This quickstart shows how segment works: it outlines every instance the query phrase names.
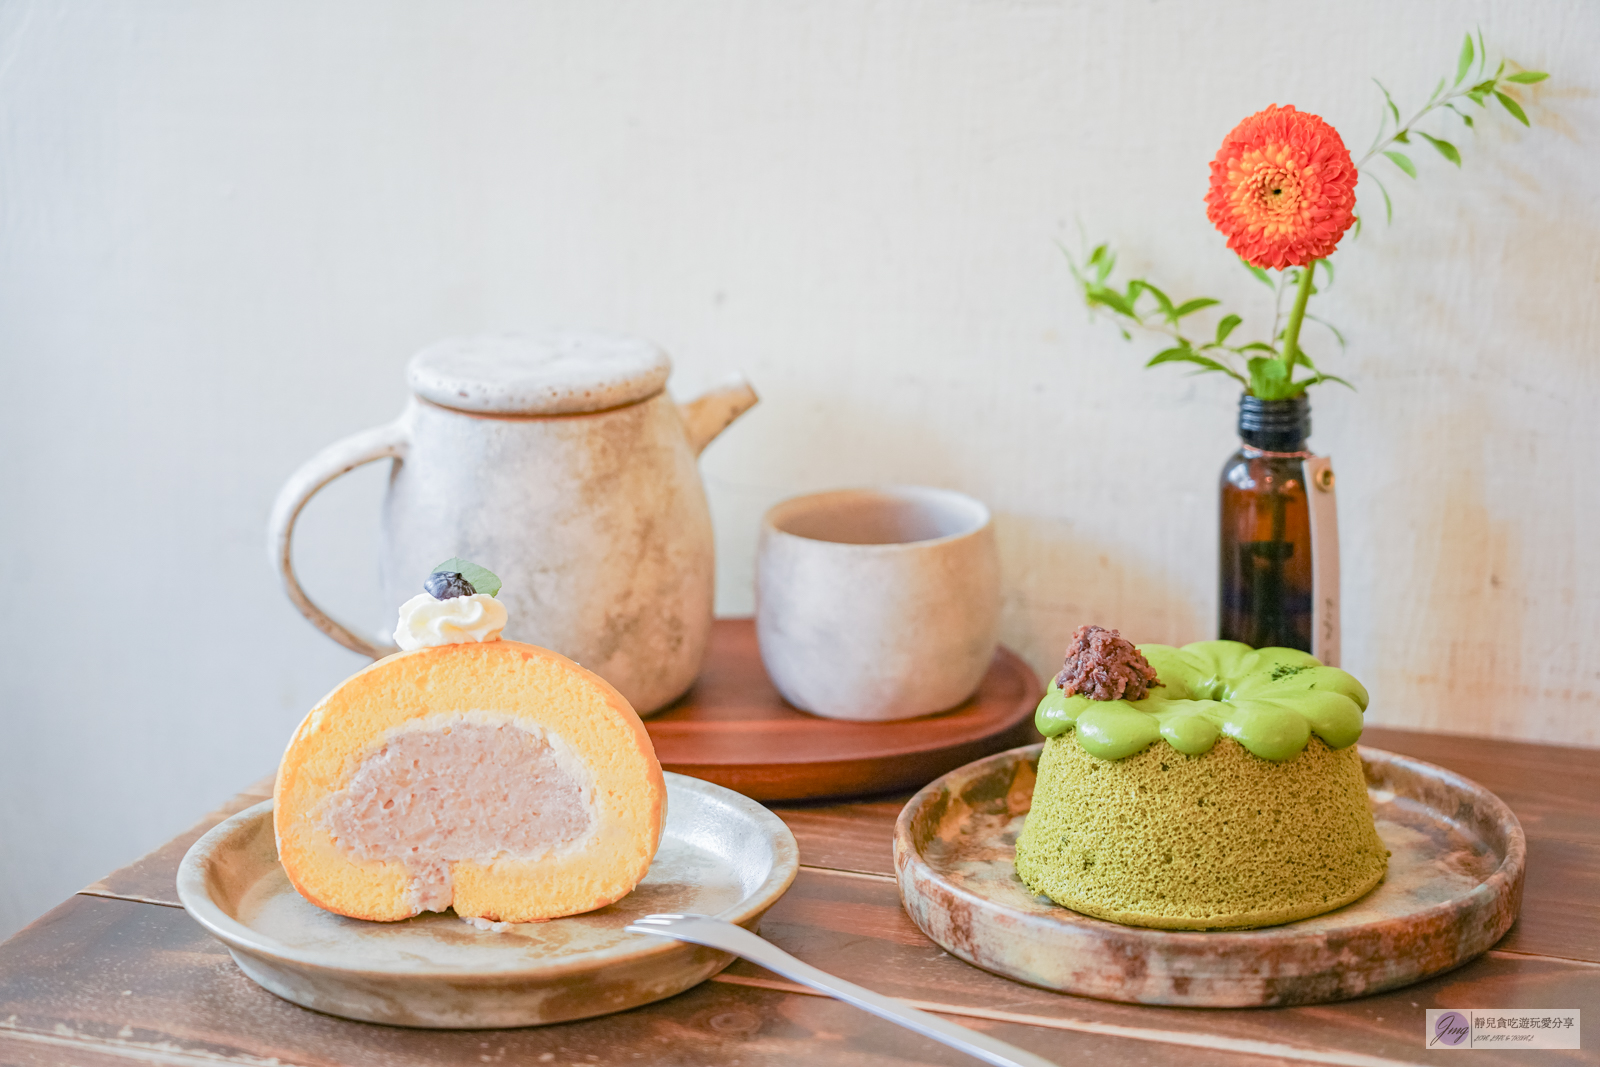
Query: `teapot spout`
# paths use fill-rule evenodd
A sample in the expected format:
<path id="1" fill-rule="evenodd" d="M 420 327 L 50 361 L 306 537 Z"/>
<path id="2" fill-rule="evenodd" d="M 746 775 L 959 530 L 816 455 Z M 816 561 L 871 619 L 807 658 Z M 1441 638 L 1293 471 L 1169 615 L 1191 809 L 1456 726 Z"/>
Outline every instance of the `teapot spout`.
<path id="1" fill-rule="evenodd" d="M 692 401 L 679 405 L 679 411 L 685 425 L 690 445 L 697 457 L 713 439 L 742 414 L 758 402 L 759 397 L 749 383 L 741 377 L 714 388 Z"/>

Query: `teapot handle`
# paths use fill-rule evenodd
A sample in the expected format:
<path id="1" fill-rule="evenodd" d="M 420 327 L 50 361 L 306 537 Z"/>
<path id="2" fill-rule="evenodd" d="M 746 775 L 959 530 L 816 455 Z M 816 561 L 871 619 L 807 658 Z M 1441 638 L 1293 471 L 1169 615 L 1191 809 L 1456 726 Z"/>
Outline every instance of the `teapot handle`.
<path id="1" fill-rule="evenodd" d="M 294 525 L 300 513 L 312 496 L 334 479 L 364 464 L 386 458 L 403 460 L 409 441 L 408 429 L 401 420 L 347 437 L 325 448 L 296 470 L 278 493 L 269 521 L 268 550 L 273 566 L 279 570 L 289 597 L 302 614 L 320 630 L 345 647 L 376 659 L 398 652 L 394 646 L 376 644 L 361 637 L 323 612 L 304 592 L 293 570 L 291 548 Z"/>

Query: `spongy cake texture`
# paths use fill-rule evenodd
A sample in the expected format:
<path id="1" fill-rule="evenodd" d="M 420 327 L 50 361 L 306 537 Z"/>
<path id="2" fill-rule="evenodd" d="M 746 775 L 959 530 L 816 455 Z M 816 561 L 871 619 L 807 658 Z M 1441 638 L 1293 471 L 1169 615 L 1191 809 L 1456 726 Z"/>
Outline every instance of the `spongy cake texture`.
<path id="1" fill-rule="evenodd" d="M 1016 846 L 1016 869 L 1028 888 L 1078 912 L 1125 924 L 1173 929 L 1235 928 L 1274 925 L 1326 912 L 1361 897 L 1382 880 L 1388 858 L 1369 810 L 1359 754 L 1354 745 L 1336 750 L 1314 737 L 1299 755 L 1286 761 L 1263 760 L 1226 737 L 1202 755 L 1188 756 L 1161 741 L 1118 761 L 1091 756 L 1070 732 L 1048 739 L 1041 755 L 1032 806 Z"/>
<path id="2" fill-rule="evenodd" d="M 400 860 L 359 859 L 335 837 L 330 821 L 331 801 L 388 742 L 408 729 L 446 729 L 451 721 L 508 725 L 560 750 L 574 782 L 582 782 L 586 815 L 582 839 L 545 855 L 524 859 L 507 853 L 448 862 L 454 910 L 461 916 L 513 922 L 535 921 L 592 910 L 622 898 L 645 876 L 659 844 L 665 813 L 665 784 L 647 732 L 627 701 L 602 679 L 555 652 L 517 642 L 497 641 L 422 648 L 384 658 L 344 682 L 309 713 L 293 736 L 279 770 L 273 799 L 280 861 L 295 888 L 314 904 L 346 916 L 397 921 L 420 911 L 415 874 Z"/>

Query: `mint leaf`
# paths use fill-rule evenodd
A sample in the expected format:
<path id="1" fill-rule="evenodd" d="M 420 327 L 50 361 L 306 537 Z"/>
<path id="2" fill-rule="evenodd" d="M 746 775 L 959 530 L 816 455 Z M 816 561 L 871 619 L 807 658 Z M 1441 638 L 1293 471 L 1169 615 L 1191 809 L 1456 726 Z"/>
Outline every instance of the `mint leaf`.
<path id="1" fill-rule="evenodd" d="M 1342 333 L 1330 323 L 1323 319 L 1307 312 L 1306 319 L 1318 323 L 1328 330 L 1333 334 L 1341 348 L 1346 347 L 1346 341 Z"/>
<path id="2" fill-rule="evenodd" d="M 1392 203 L 1386 188 L 1380 180 L 1374 174 L 1373 179 L 1382 193 L 1386 209 L 1386 219 L 1387 223 L 1392 224 Z"/>
<path id="3" fill-rule="evenodd" d="M 1401 116 L 1398 108 L 1395 104 L 1388 90 L 1379 82 L 1374 78 L 1373 80 L 1378 86 L 1384 95 L 1388 109 L 1392 115 L 1397 127 L 1401 124 Z"/>
<path id="4" fill-rule="evenodd" d="M 1196 298 L 1179 305 L 1172 313 L 1173 318 L 1181 318 L 1210 306 L 1220 303 L 1220 301 L 1210 298 Z"/>
<path id="5" fill-rule="evenodd" d="M 1295 394 L 1289 379 L 1289 370 L 1281 360 L 1256 356 L 1248 361 L 1251 394 L 1261 399 L 1268 400 L 1287 399 Z"/>
<path id="6" fill-rule="evenodd" d="M 1143 289 L 1151 294 L 1156 300 L 1164 317 L 1171 321 L 1175 321 L 1174 306 L 1171 300 L 1162 290 L 1151 284 L 1143 282 Z"/>
<path id="7" fill-rule="evenodd" d="M 1096 281 L 1103 284 L 1115 266 L 1115 254 L 1111 252 L 1107 244 L 1102 243 L 1093 250 L 1086 265 L 1094 268 Z"/>
<path id="8" fill-rule="evenodd" d="M 1530 122 L 1522 108 L 1515 100 L 1496 89 L 1493 94 L 1510 114 L 1525 126 L 1529 126 Z"/>
<path id="9" fill-rule="evenodd" d="M 1470 33 L 1466 36 L 1459 56 L 1455 84 L 1459 85 L 1464 79 L 1473 62 L 1475 53 L 1473 40 Z"/>
<path id="10" fill-rule="evenodd" d="M 1207 371 L 1223 373 L 1239 381 L 1243 384 L 1244 380 L 1233 370 L 1220 362 L 1200 354 L 1187 347 L 1181 346 L 1163 350 L 1146 363 L 1146 368 L 1169 362 L 1187 362 L 1195 364 Z"/>
<path id="11" fill-rule="evenodd" d="M 1270 277 L 1264 269 L 1251 264 L 1241 257 L 1240 262 L 1247 270 L 1263 284 L 1276 291 L 1277 287 Z"/>
<path id="12" fill-rule="evenodd" d="M 1436 150 L 1448 160 L 1459 167 L 1461 166 L 1461 158 L 1458 151 L 1452 143 L 1431 136 L 1418 130 L 1419 135 L 1429 142 Z"/>
<path id="13" fill-rule="evenodd" d="M 501 580 L 488 569 L 459 557 L 452 557 L 434 568 L 432 573 L 453 572 L 461 574 L 463 578 L 471 584 L 476 592 L 492 596 L 496 596 L 501 589 Z"/>
<path id="14" fill-rule="evenodd" d="M 1242 322 L 1242 318 L 1236 314 L 1228 314 L 1218 324 L 1215 337 L 1215 344 L 1220 345 L 1224 344 L 1230 333 Z"/>
<path id="15" fill-rule="evenodd" d="M 1118 313 L 1130 318 L 1137 320 L 1139 317 L 1131 305 L 1123 296 L 1115 290 L 1105 286 L 1096 285 L 1087 288 L 1086 295 L 1087 302 L 1092 306 L 1097 305 L 1103 305 Z"/>
<path id="16" fill-rule="evenodd" d="M 1413 179 L 1417 178 L 1417 171 L 1412 161 L 1405 154 L 1392 150 L 1386 150 L 1382 153 Z"/>

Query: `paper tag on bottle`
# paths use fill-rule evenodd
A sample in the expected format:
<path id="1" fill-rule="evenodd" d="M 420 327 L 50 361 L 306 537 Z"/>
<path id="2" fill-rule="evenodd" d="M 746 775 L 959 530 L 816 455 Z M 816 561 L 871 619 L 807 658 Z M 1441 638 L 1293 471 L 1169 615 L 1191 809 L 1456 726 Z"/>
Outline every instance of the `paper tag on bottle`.
<path id="1" fill-rule="evenodd" d="M 1340 662 L 1340 580 L 1335 481 L 1329 457 L 1313 456 L 1304 460 L 1310 527 L 1312 564 L 1312 653 L 1325 665 L 1338 666 Z"/>

